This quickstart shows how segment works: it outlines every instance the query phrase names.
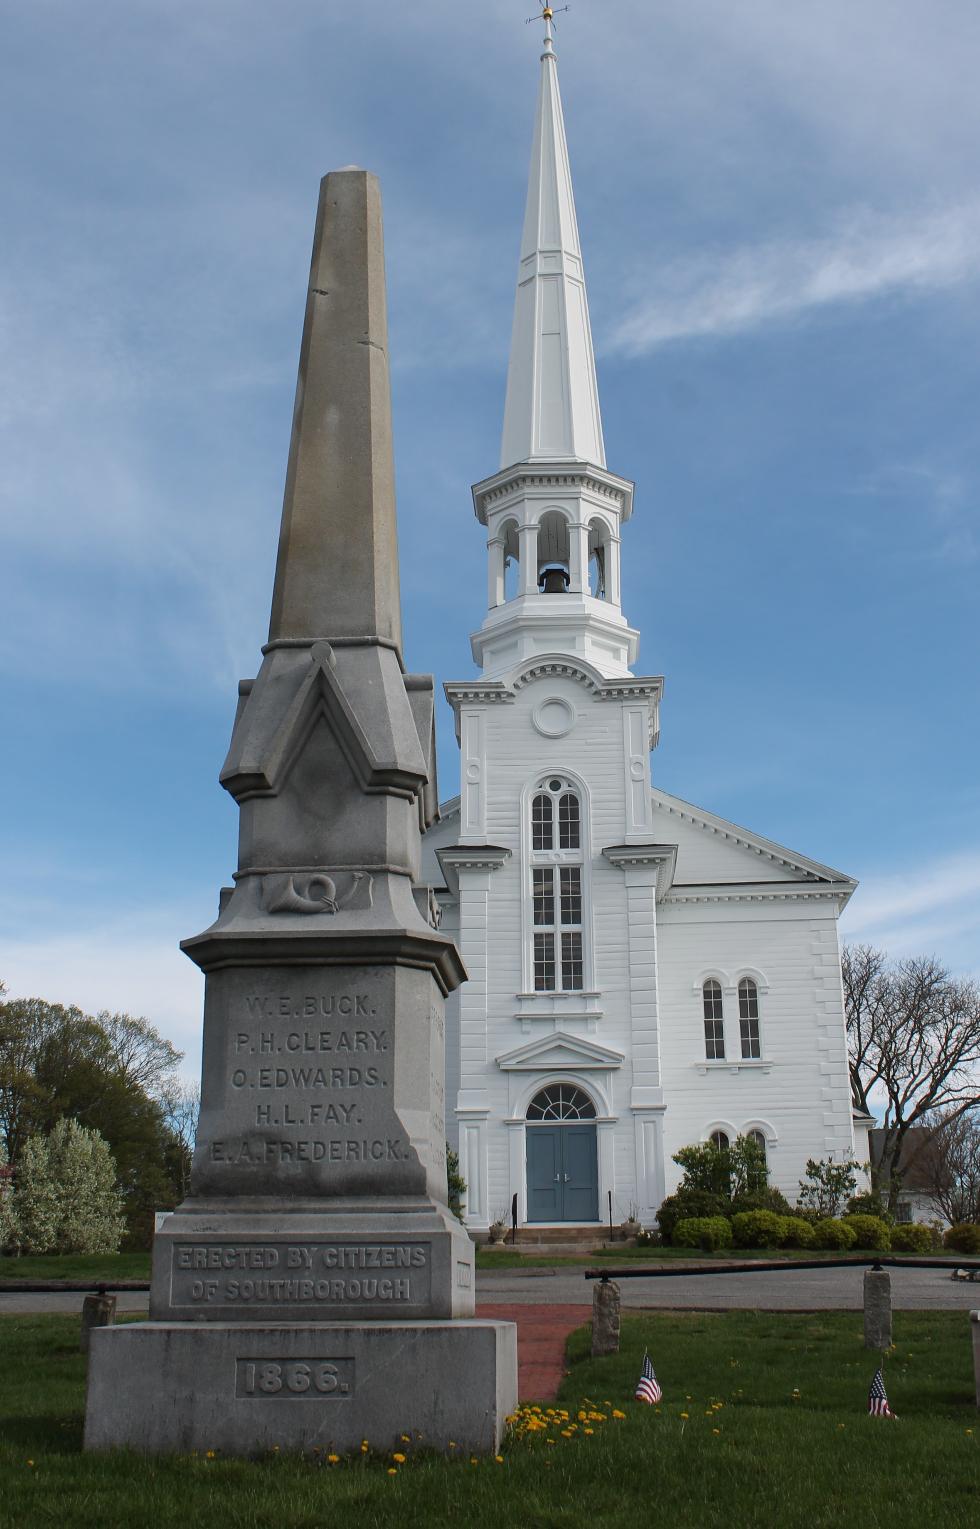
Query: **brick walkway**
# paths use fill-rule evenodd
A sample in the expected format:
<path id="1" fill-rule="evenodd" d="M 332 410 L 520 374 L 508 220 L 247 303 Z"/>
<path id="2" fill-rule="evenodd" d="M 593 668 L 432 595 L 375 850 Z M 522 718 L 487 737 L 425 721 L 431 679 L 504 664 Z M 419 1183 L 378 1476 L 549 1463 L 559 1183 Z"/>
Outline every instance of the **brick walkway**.
<path id="1" fill-rule="evenodd" d="M 591 1306 L 582 1304 L 570 1305 L 525 1305 L 481 1303 L 477 1305 L 476 1315 L 480 1318 L 516 1322 L 518 1330 L 518 1389 L 520 1402 L 553 1400 L 565 1372 L 565 1345 L 570 1331 L 591 1321 Z"/>

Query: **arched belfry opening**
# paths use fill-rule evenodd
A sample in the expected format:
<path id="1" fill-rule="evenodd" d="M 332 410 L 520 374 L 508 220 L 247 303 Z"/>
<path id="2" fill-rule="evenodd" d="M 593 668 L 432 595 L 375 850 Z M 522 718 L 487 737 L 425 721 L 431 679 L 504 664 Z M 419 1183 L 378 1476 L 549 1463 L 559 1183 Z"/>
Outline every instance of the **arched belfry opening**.
<path id="1" fill-rule="evenodd" d="M 569 523 L 565 516 L 556 510 L 550 510 L 543 515 L 538 525 L 537 544 L 537 579 L 539 591 L 546 593 L 563 593 L 567 591 L 570 581 L 570 546 Z"/>
<path id="2" fill-rule="evenodd" d="M 594 517 L 589 524 L 588 533 L 588 548 L 589 568 L 588 591 L 595 598 L 609 601 L 612 597 L 610 591 L 613 570 L 611 564 L 611 544 L 610 531 L 607 522 L 599 517 Z"/>

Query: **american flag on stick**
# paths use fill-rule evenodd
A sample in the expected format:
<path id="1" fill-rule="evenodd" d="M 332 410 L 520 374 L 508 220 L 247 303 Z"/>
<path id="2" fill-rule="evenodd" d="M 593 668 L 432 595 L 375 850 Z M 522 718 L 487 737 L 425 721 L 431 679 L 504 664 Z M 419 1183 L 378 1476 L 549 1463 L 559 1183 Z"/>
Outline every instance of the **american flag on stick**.
<path id="1" fill-rule="evenodd" d="M 653 1405 L 662 1399 L 662 1391 L 655 1374 L 648 1352 L 645 1352 L 639 1381 L 635 1393 L 636 1399 Z"/>
<path id="2" fill-rule="evenodd" d="M 870 1415 L 897 1418 L 889 1406 L 884 1383 L 882 1370 L 880 1366 L 875 1373 L 869 1392 L 868 1403 L 868 1411 Z"/>

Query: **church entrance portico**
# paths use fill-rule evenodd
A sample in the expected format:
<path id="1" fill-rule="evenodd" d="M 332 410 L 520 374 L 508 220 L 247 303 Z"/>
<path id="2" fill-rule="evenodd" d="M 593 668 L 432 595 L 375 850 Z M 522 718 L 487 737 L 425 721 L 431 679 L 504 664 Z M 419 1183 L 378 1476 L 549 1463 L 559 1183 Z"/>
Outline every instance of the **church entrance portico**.
<path id="1" fill-rule="evenodd" d="M 598 1155 L 595 1105 L 582 1089 L 570 1084 L 554 1084 L 536 1094 L 528 1108 L 525 1133 L 526 1149 L 527 1222 L 540 1224 L 571 1223 L 581 1224 L 598 1220 Z"/>

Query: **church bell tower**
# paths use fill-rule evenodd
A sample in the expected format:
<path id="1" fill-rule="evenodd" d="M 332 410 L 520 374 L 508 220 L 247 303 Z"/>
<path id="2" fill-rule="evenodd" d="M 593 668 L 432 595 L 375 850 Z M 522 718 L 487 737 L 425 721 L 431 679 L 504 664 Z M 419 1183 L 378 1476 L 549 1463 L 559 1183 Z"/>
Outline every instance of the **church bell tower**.
<path id="1" fill-rule="evenodd" d="M 475 514 L 488 531 L 488 612 L 480 629 L 472 638 L 473 655 L 487 678 L 497 678 L 522 660 L 547 652 L 567 652 L 587 660 L 607 677 L 628 675 L 639 640 L 622 615 L 620 593 L 620 534 L 632 510 L 633 484 L 607 471 L 586 290 L 549 11 L 544 10 L 546 30 L 518 274 L 499 471 L 473 488 Z"/>

